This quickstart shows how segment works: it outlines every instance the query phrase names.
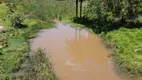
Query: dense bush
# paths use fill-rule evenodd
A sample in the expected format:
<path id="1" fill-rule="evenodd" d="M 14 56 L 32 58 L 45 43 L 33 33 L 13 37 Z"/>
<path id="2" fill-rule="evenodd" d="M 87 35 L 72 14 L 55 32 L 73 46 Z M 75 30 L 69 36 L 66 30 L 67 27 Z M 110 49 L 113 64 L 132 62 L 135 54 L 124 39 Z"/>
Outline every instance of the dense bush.
<path id="1" fill-rule="evenodd" d="M 28 27 L 26 25 L 22 24 L 24 20 L 24 15 L 23 17 L 22 13 L 18 12 L 16 12 L 12 13 L 12 15 L 10 17 L 12 26 L 16 28 L 23 28 Z"/>
<path id="2" fill-rule="evenodd" d="M 138 26 L 142 24 L 141 21 L 140 17 L 142 16 L 142 0 L 90 0 L 86 9 L 85 13 L 85 17 L 89 18 L 90 20 L 94 20 L 94 24 L 92 24 L 93 28 L 95 28 L 95 31 L 99 31 L 100 32 L 104 31 L 106 32 L 110 30 L 116 29 L 121 26 L 133 28 L 136 27 L 140 27 L 142 26 Z"/>
<path id="3" fill-rule="evenodd" d="M 9 3 L 7 4 L 4 3 L 0 5 L 0 25 L 7 27 L 5 28 L 9 27 L 13 27 L 18 28 L 27 27 L 23 24 L 21 23 L 23 22 L 25 17 L 23 12 L 15 11 L 15 9 L 16 9 L 12 3 Z"/>
<path id="4" fill-rule="evenodd" d="M 90 0 L 86 13 L 88 17 L 93 18 L 95 18 L 101 21 L 102 21 L 105 20 L 103 21 L 114 22 L 122 21 L 131 22 L 137 22 L 137 18 L 142 15 L 142 1 L 140 0 Z"/>

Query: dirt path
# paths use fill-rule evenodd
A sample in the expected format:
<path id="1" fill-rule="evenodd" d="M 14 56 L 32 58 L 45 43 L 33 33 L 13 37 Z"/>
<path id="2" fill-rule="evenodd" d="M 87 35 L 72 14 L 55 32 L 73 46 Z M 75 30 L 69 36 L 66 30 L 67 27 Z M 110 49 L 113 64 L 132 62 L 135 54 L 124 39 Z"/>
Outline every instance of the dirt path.
<path id="1" fill-rule="evenodd" d="M 70 25 L 68 25 L 61 23 L 57 23 L 56 28 L 49 29 L 45 29 L 41 31 L 38 35 L 38 37 L 33 40 L 31 44 L 32 48 L 32 50 L 36 50 L 39 48 L 44 48 L 51 56 L 51 58 L 50 58 L 54 64 L 54 70 L 56 74 L 58 80 L 121 80 L 116 74 L 113 70 L 113 67 L 109 58 L 107 57 L 112 53 L 108 50 L 107 50 L 101 42 L 100 38 L 96 35 L 88 32 L 88 31 L 82 29 L 78 29 L 70 27 Z"/>

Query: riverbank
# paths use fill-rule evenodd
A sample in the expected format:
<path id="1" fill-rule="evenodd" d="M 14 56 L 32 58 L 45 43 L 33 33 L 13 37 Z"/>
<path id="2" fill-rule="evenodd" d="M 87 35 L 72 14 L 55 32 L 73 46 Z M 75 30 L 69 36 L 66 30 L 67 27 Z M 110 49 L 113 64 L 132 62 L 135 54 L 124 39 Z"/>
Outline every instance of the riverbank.
<path id="1" fill-rule="evenodd" d="M 54 22 L 49 20 L 47 21 L 46 22 L 38 19 L 27 17 L 26 16 L 22 10 L 22 13 L 19 9 L 19 7 L 14 8 L 10 8 L 6 3 L 2 3 L 1 5 L 0 3 L 0 26 L 3 26 L 2 30 L 0 33 L 0 80 L 34 80 L 32 79 L 36 80 L 37 79 L 44 80 L 46 79 L 55 80 L 55 77 L 53 73 L 49 67 L 50 67 L 49 61 L 45 55 L 44 51 L 39 50 L 35 52 L 32 52 L 36 55 L 30 56 L 29 53 L 31 53 L 29 39 L 36 37 L 37 32 L 41 29 L 45 28 L 49 28 L 53 27 Z"/>
<path id="2" fill-rule="evenodd" d="M 142 80 L 140 79 L 142 78 L 138 79 L 137 78 L 142 76 L 142 54 L 141 56 L 142 50 L 142 28 L 129 29 L 125 28 L 120 28 L 120 29 L 109 32 L 107 34 L 103 34 L 101 35 L 104 41 L 108 48 L 111 48 L 113 52 L 112 57 L 114 59 L 112 59 L 114 63 L 114 66 L 116 66 L 117 70 L 121 73 L 129 74 L 130 77 L 131 75 L 134 79 L 131 80 Z"/>
<path id="3" fill-rule="evenodd" d="M 121 77 L 125 78 L 124 74 L 125 75 L 128 76 L 126 77 L 132 80 L 141 80 L 142 71 L 141 73 L 142 66 L 141 61 L 142 54 L 141 56 L 142 50 L 142 36 L 141 38 L 142 34 L 142 28 L 136 28 L 132 29 L 126 28 L 120 28 L 120 29 L 112 31 L 105 33 L 98 34 L 102 39 L 104 43 L 106 46 L 107 47 L 111 49 L 113 53 L 112 53 L 111 57 L 116 70 L 120 76 L 123 76 Z M 79 27 L 77 26 L 81 25 L 81 28 L 84 28 L 90 31 L 90 29 L 93 33 L 92 29 L 89 28 L 84 25 L 80 24 L 74 23 L 74 22 L 70 20 L 66 20 L 64 21 L 74 26 Z M 123 75 L 121 75 L 122 73 Z M 141 79 L 138 79 L 139 78 Z"/>

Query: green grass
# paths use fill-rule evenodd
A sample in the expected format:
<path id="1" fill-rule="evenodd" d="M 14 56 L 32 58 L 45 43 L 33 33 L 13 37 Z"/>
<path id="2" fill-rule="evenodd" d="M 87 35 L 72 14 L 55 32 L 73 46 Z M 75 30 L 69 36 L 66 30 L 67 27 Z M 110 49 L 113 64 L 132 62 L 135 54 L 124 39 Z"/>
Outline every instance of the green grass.
<path id="1" fill-rule="evenodd" d="M 4 53 L 4 54 L 0 56 L 0 64 L 1 62 L 0 67 L 0 80 L 7 80 L 5 79 L 10 80 L 13 76 L 14 70 L 16 70 L 17 69 L 19 65 L 15 65 L 20 61 L 20 54 L 19 54 L 15 52 L 7 52 L 9 53 Z"/>
<path id="2" fill-rule="evenodd" d="M 36 52 L 30 54 L 35 54 L 29 57 L 31 58 L 28 58 L 27 63 L 24 64 L 28 66 L 26 66 L 24 67 L 25 71 L 25 73 L 26 79 L 24 80 L 55 80 L 55 75 L 51 70 L 52 65 L 50 64 L 48 63 L 50 63 L 47 57 L 46 53 L 42 52 L 44 51 L 40 49 Z"/>
<path id="3" fill-rule="evenodd" d="M 4 26 L 4 28 L 9 27 L 11 24 L 9 20 L 8 13 L 7 15 L 8 9 L 5 3 L 2 4 L 0 4 L 0 26 Z"/>
<path id="4" fill-rule="evenodd" d="M 45 57 L 45 52 L 44 54 L 41 50 L 34 53 L 32 54 L 36 54 L 33 57 L 29 56 L 30 50 L 29 39 L 36 37 L 37 32 L 41 29 L 45 28 L 49 28 L 53 27 L 53 21 L 49 20 L 46 21 L 46 22 L 39 19 L 35 19 L 30 17 L 23 17 L 23 22 L 19 24 L 22 24 L 26 26 L 25 28 L 15 28 L 15 27 L 11 25 L 11 19 L 8 17 L 11 17 L 13 14 L 16 18 L 18 16 L 14 14 L 21 13 L 25 16 L 23 12 L 19 12 L 20 10 L 15 9 L 13 13 L 9 13 L 9 9 L 5 7 L 7 7 L 5 3 L 2 4 L 0 4 L 0 25 L 4 26 L 4 30 L 1 32 L 0 33 L 0 46 L 2 46 L 2 48 L 0 48 L 0 80 L 37 80 L 34 78 L 37 78 L 39 80 L 44 80 L 48 79 L 51 80 L 55 80 L 55 76 L 54 75 L 50 69 L 49 63 L 47 57 Z M 35 70 L 31 72 L 30 69 L 35 69 L 33 68 L 37 68 L 42 69 L 37 73 L 37 70 Z M 34 74 L 32 75 L 36 77 L 28 76 L 26 75 L 29 74 Z M 39 66 L 36 64 L 45 65 L 47 66 Z M 41 60 L 44 60 L 44 62 L 41 62 Z M 34 65 L 29 65 L 29 64 L 33 64 Z M 37 75 L 33 75 L 36 73 Z M 44 74 L 46 75 L 41 75 Z M 42 79 L 45 78 L 47 79 Z M 16 10 L 16 13 L 15 12 Z M 35 59 L 36 58 L 38 59 Z M 34 66 L 36 67 L 33 67 Z"/>
<path id="5" fill-rule="evenodd" d="M 104 39 L 108 47 L 109 47 L 113 49 L 113 55 L 112 53 L 113 59 L 114 60 L 116 67 L 117 65 L 119 69 L 123 71 L 121 72 L 127 72 L 132 74 L 133 75 L 142 75 L 142 28 L 138 29 L 137 28 L 133 29 L 120 28 L 119 30 L 115 30 L 111 32 L 109 32 L 105 35 L 102 35 L 102 36 Z"/>

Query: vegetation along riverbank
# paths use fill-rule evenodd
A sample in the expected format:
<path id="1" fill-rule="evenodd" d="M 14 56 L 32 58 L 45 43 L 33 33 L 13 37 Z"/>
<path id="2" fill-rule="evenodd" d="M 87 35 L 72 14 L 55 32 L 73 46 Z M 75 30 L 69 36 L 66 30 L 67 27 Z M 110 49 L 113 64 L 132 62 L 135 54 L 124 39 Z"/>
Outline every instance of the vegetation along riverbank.
<path id="1" fill-rule="evenodd" d="M 0 27 L 1 25 L 0 34 L 0 80 L 54 80 L 55 78 L 54 74 L 53 73 L 49 67 L 51 66 L 49 62 L 48 61 L 47 57 L 45 57 L 45 53 L 41 50 L 35 52 L 31 52 L 30 50 L 29 39 L 36 37 L 36 33 L 41 29 L 44 28 L 48 28 L 53 27 L 53 23 L 54 24 L 50 19 L 44 21 L 40 19 L 30 16 L 31 15 L 27 9 L 23 8 L 23 6 L 15 4 L 16 3 L 10 2 L 4 2 L 0 4 Z M 35 53 L 35 55 L 30 56 L 29 54 L 30 52 L 33 53 Z M 27 11 L 27 12 L 25 11 L 26 9 Z"/>

